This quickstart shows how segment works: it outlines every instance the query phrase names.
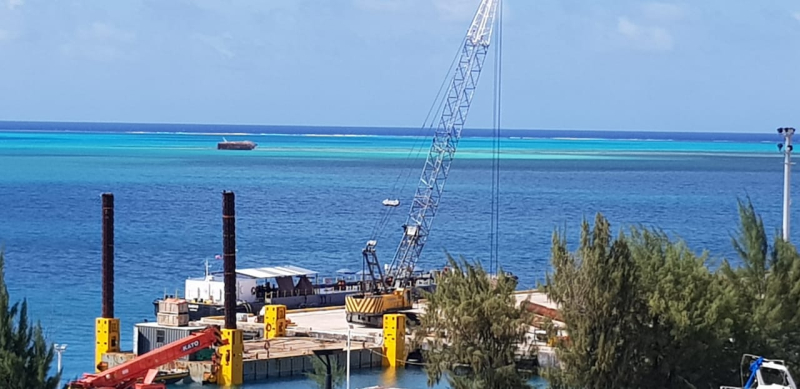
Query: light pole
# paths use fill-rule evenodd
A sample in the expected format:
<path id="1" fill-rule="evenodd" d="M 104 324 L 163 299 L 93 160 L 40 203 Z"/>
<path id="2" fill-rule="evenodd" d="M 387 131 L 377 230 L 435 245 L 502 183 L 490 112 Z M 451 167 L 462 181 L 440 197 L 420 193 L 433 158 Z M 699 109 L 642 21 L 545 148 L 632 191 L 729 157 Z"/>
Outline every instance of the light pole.
<path id="1" fill-rule="evenodd" d="M 793 150 L 791 139 L 796 129 L 789 127 L 777 128 L 778 133 L 784 137 L 784 143 L 778 143 L 778 149 L 784 153 L 784 185 L 783 208 L 783 225 L 782 232 L 784 241 L 788 242 L 790 233 L 790 212 L 789 210 L 791 202 L 790 196 L 791 192 L 790 186 L 791 174 L 791 154 Z"/>
<path id="2" fill-rule="evenodd" d="M 62 371 L 62 354 L 66 349 L 68 345 L 66 344 L 54 344 L 54 350 L 57 354 L 57 369 L 59 373 Z"/>
<path id="3" fill-rule="evenodd" d="M 350 373 L 351 355 L 350 357 L 351 351 L 351 332 L 353 328 L 353 325 L 348 325 L 347 336 L 347 343 L 346 348 L 347 346 L 346 361 L 346 389 L 350 389 Z"/>

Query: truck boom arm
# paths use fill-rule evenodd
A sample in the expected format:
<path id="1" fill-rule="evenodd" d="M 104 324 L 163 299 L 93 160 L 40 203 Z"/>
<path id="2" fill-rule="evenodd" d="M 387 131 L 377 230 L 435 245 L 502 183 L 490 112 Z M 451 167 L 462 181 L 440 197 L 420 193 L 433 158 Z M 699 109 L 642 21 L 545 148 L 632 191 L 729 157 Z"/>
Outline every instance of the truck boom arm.
<path id="1" fill-rule="evenodd" d="M 220 331 L 215 327 L 210 327 L 204 330 L 194 333 L 187 337 L 168 344 L 137 357 L 127 362 L 96 374 L 87 374 L 82 378 L 67 385 L 71 389 L 125 388 L 130 386 L 137 380 L 146 376 L 149 371 L 163 365 L 208 347 L 226 343 L 221 337 Z"/>

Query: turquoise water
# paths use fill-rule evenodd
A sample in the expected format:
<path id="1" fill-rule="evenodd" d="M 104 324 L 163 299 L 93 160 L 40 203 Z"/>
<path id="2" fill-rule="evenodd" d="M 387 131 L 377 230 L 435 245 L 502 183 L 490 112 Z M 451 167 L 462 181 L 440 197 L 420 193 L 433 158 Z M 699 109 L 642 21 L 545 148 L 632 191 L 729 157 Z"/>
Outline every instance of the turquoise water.
<path id="1" fill-rule="evenodd" d="M 380 201 L 388 197 L 410 200 L 423 161 L 408 152 L 413 149 L 427 151 L 428 139 L 398 136 L 225 135 L 229 140 L 248 139 L 260 144 L 253 152 L 218 151 L 214 148 L 222 135 L 162 133 L 0 132 L 0 240 L 7 249 L 7 281 L 13 299 L 28 298 L 35 317 L 43 322 L 50 340 L 70 345 L 63 359 L 66 378 L 92 369 L 93 323 L 100 310 L 100 193 L 110 191 L 116 196 L 116 311 L 123 324 L 123 348 L 131 348 L 132 323 L 152 318 L 152 300 L 166 290 L 182 289 L 184 278 L 202 274 L 202 263 L 221 251 L 221 190 L 236 191 L 238 264 L 243 267 L 294 264 L 324 272 L 360 265 L 360 251 L 383 211 Z M 716 141 L 677 134 L 673 140 L 624 140 L 620 134 L 599 133 L 591 139 L 503 139 L 501 169 L 500 264 L 520 277 L 522 287 L 533 287 L 547 272 L 551 233 L 564 226 L 575 240 L 580 220 L 602 211 L 616 227 L 640 223 L 659 226 L 686 239 L 692 247 L 709 249 L 714 259 L 734 257 L 729 241 L 736 224 L 736 197 L 750 196 L 770 229 L 781 226 L 782 163 L 773 143 L 759 138 L 748 141 Z M 466 137 L 461 143 L 434 226 L 419 265 L 436 268 L 444 263 L 444 251 L 487 262 L 489 249 L 491 159 L 491 139 Z M 380 259 L 389 260 L 399 239 L 406 209 L 401 205 L 378 236 Z M 423 372 L 411 369 L 396 377 L 398 386 L 424 387 Z M 381 372 L 358 372 L 353 382 L 366 387 L 387 381 Z M 251 388 L 304 387 L 302 382 L 249 384 Z"/>

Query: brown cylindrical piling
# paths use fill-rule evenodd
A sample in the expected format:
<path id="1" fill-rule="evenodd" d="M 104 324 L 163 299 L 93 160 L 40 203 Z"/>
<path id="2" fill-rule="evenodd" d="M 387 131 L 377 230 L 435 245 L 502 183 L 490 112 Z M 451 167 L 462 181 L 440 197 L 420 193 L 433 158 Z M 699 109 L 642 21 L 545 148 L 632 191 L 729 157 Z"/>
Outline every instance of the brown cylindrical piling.
<path id="1" fill-rule="evenodd" d="M 102 318 L 114 318 L 114 198 L 112 193 L 102 193 L 102 213 L 103 217 L 102 226 Z"/>
<path id="2" fill-rule="evenodd" d="M 224 297 L 225 329 L 236 329 L 236 254 L 235 231 L 235 197 L 233 192 L 227 191 L 223 191 L 223 245 Z"/>

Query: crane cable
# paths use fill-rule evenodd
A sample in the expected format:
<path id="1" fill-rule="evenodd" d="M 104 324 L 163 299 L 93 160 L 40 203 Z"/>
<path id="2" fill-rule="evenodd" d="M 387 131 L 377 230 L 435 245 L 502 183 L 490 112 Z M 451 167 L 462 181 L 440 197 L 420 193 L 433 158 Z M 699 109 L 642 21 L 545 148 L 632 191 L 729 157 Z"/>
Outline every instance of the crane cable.
<path id="1" fill-rule="evenodd" d="M 499 204 L 500 178 L 500 141 L 502 81 L 502 37 L 503 7 L 502 0 L 498 0 L 498 8 L 497 41 L 494 55 L 494 85 L 492 151 L 492 173 L 491 196 L 490 259 L 489 270 L 490 274 L 499 270 L 499 220 L 500 208 Z"/>
<path id="2" fill-rule="evenodd" d="M 425 141 L 430 139 L 432 135 L 432 131 L 424 131 L 433 129 L 436 124 L 433 120 L 441 116 L 439 114 L 443 109 L 447 96 L 441 95 L 450 79 L 467 38 L 466 35 L 462 40 L 452 60 L 447 73 L 441 83 L 435 98 L 432 103 L 421 127 L 420 132 L 415 138 L 414 142 L 403 163 L 407 167 L 399 172 L 389 193 L 393 195 L 389 198 L 398 198 L 397 194 L 404 191 L 411 176 L 413 169 L 409 161 L 414 154 L 414 160 L 418 160 L 422 152 Z M 376 222 L 370 235 L 372 240 L 382 233 L 389 221 L 393 212 L 396 207 L 389 206 L 381 211 L 381 217 Z M 402 184 L 398 190 L 398 184 L 401 178 L 405 173 L 405 178 Z"/>

